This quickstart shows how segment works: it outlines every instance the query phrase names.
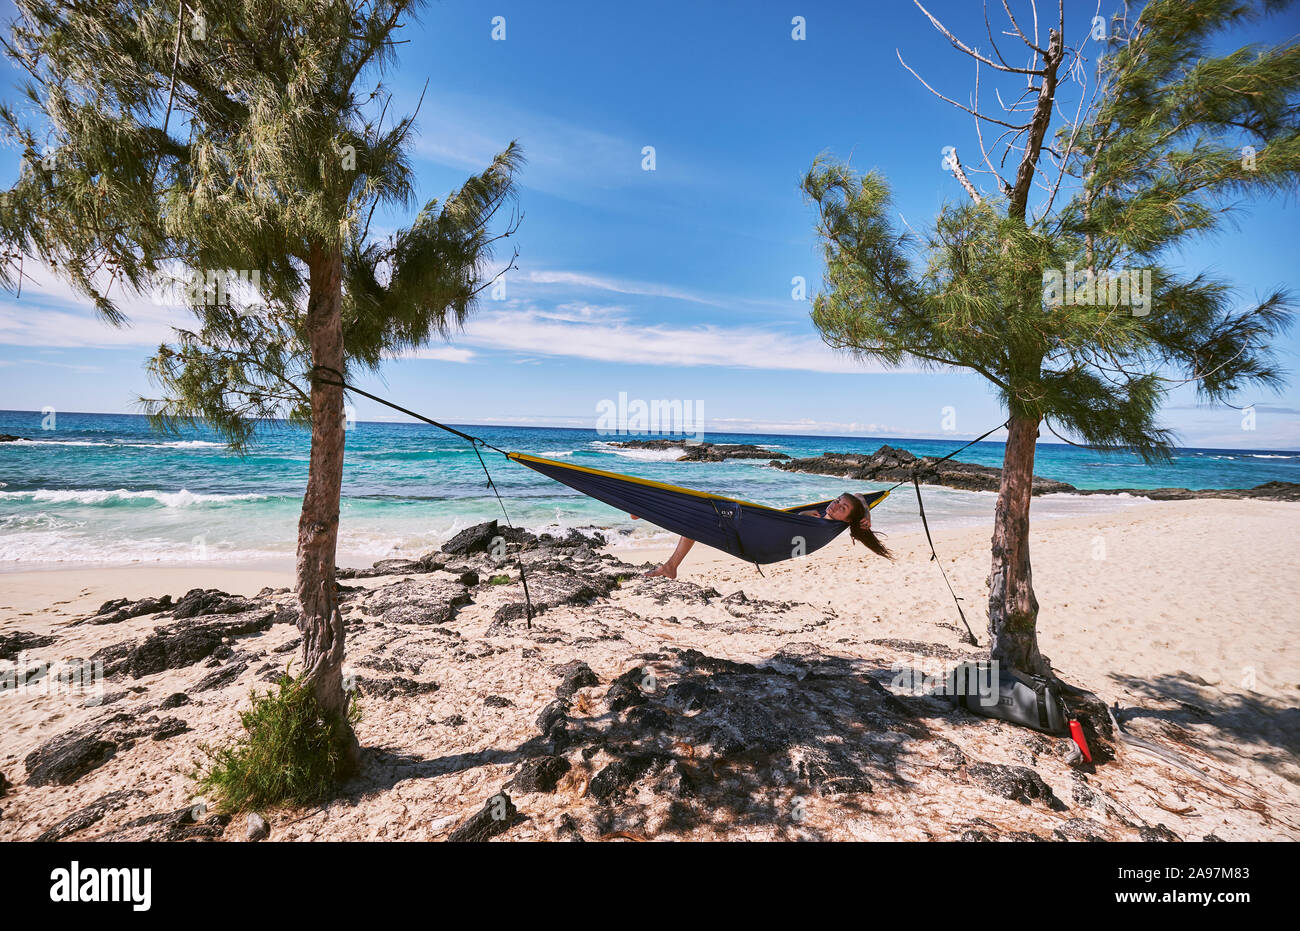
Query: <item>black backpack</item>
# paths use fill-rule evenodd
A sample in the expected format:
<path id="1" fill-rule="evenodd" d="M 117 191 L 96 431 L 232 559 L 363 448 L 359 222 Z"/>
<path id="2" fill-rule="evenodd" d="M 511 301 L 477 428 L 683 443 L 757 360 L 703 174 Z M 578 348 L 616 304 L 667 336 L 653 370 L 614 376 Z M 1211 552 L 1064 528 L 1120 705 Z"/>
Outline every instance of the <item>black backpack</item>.
<path id="1" fill-rule="evenodd" d="M 947 681 L 947 696 L 950 702 L 975 714 L 1003 720 L 1057 736 L 1069 736 L 1069 716 L 1057 689 L 1044 678 L 1014 671 L 998 666 L 997 701 L 986 705 L 978 691 L 978 685 L 991 679 L 988 661 L 962 663 L 950 672 Z"/>

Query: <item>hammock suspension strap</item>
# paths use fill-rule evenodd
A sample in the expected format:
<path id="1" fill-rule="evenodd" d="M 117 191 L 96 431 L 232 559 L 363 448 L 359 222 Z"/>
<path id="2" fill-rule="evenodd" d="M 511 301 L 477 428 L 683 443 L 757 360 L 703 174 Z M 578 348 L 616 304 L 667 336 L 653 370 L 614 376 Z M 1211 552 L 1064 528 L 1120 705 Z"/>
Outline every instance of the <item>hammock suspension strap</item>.
<path id="1" fill-rule="evenodd" d="M 317 377 L 320 381 L 366 397 L 381 404 L 457 436 L 469 442 L 486 476 L 487 486 L 495 495 L 507 525 L 511 530 L 515 529 L 500 493 L 483 458 L 480 447 L 488 448 L 507 456 L 506 452 L 478 437 L 470 435 L 421 415 L 349 384 L 343 378 L 342 374 L 332 368 L 318 365 L 313 368 L 336 375 L 338 381 L 331 381 Z M 535 613 L 532 605 L 521 554 L 517 556 L 516 562 L 525 598 L 526 626 L 530 630 Z"/>

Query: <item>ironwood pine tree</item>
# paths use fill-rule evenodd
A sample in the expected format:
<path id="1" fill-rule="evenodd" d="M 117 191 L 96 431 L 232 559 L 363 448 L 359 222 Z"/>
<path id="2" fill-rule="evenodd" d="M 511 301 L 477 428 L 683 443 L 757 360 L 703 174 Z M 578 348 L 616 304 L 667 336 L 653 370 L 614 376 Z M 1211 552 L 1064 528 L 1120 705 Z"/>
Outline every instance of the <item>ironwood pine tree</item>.
<path id="1" fill-rule="evenodd" d="M 305 679 L 323 716 L 337 725 L 344 771 L 355 765 L 358 746 L 349 724 L 343 680 L 344 630 L 336 598 L 335 567 L 345 435 L 344 396 L 337 379 L 423 343 L 463 321 L 496 273 L 488 268 L 494 244 L 517 228 L 517 214 L 493 233 L 493 219 L 512 199 L 521 153 L 514 143 L 447 198 L 426 203 L 409 226 L 383 239 L 370 237 L 369 224 L 377 206 L 402 207 L 415 196 L 409 154 L 415 117 L 393 118 L 382 78 L 398 46 L 394 36 L 420 0 L 228 0 L 220 4 L 110 0 L 20 0 L 3 49 L 26 76 L 23 101 L 0 107 L 0 125 L 24 154 L 24 171 L 0 204 L 0 230 L 7 252 L 0 283 L 18 285 L 22 257 L 36 258 L 58 272 L 114 324 L 125 323 L 122 298 L 154 293 L 169 280 L 197 319 L 148 360 L 160 396 L 145 403 L 163 428 L 206 421 L 241 450 L 254 438 L 257 422 L 282 417 L 311 429 L 310 457 L 297 541 L 296 569 Z"/>
<path id="2" fill-rule="evenodd" d="M 1000 488 L 996 503 L 988 607 L 992 657 L 1022 671 L 1050 675 L 1050 664 L 1040 655 L 1029 549 L 1029 520 L 1036 441 L 1043 426 L 1063 439 L 1107 450 L 1130 449 L 1150 461 L 1169 457 L 1174 437 L 1158 423 L 1162 399 L 1179 384 L 1193 381 L 1202 400 L 1221 402 L 1248 386 L 1277 387 L 1281 376 L 1268 344 L 1290 322 L 1291 296 L 1276 291 L 1257 301 L 1240 302 L 1227 282 L 1176 267 L 1176 249 L 1221 228 L 1239 198 L 1295 191 L 1300 173 L 1300 46 L 1247 47 L 1222 55 L 1210 51 L 1226 29 L 1290 4 L 1244 0 L 1153 0 L 1068 36 L 1062 4 L 1043 36 L 1036 7 L 1019 4 L 1020 17 L 1004 2 L 1010 39 L 1028 48 L 1003 56 L 990 27 L 984 52 L 962 41 L 918 3 L 924 16 L 961 52 L 977 60 L 970 107 L 930 90 L 975 117 L 981 164 L 968 169 L 951 149 L 944 162 L 966 192 L 970 202 L 944 206 L 923 238 L 897 225 L 886 181 L 879 172 L 855 173 L 846 164 L 819 158 L 804 179 L 804 191 L 817 209 L 826 264 L 825 289 L 814 301 L 813 320 L 828 343 L 869 361 L 974 371 L 994 385 L 1009 418 Z M 980 74 L 990 72 L 1019 82 L 1020 96 L 994 117 L 980 111 Z M 1062 81 L 1077 78 L 1076 100 L 1060 100 Z M 1096 52 L 1096 80 L 1084 79 L 1085 54 Z M 974 183 L 985 176 L 994 190 L 983 192 Z M 986 148 L 989 127 L 1002 135 Z"/>

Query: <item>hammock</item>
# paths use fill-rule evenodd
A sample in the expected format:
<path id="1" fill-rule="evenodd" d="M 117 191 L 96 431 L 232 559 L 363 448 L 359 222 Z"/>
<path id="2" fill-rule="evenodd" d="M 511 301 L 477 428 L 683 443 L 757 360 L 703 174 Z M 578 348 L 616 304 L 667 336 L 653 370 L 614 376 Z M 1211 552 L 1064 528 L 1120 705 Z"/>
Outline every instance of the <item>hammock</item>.
<path id="1" fill-rule="evenodd" d="M 571 464 L 510 451 L 507 458 L 615 508 L 644 519 L 664 529 L 756 564 L 769 564 L 813 552 L 825 546 L 848 528 L 845 522 L 803 515 L 796 512 L 824 508 L 830 500 L 780 509 L 641 478 Z M 888 491 L 864 494 L 869 507 L 873 507 L 889 495 Z"/>
<path id="2" fill-rule="evenodd" d="M 314 365 L 312 374 L 320 381 L 351 391 L 466 440 L 478 457 L 489 485 L 510 525 L 508 512 L 481 454 L 480 447 L 491 449 L 521 464 L 607 504 L 644 518 L 660 527 L 757 564 L 771 563 L 810 553 L 826 545 L 849 526 L 843 522 L 800 515 L 798 511 L 823 508 L 830 500 L 780 509 L 681 487 L 502 450 L 475 436 L 436 421 L 347 383 L 336 369 Z M 916 493 L 920 518 L 931 550 L 931 561 L 938 561 L 926 519 L 917 476 L 910 477 Z M 1008 420 L 932 463 L 937 466 L 1009 424 Z M 960 601 L 940 564 L 939 568 L 973 645 L 979 645 L 961 609 Z M 530 628 L 534 614 L 521 558 L 518 563 Z M 906 479 L 884 491 L 862 495 L 872 509 Z M 318 370 L 334 376 L 335 380 L 320 379 Z"/>

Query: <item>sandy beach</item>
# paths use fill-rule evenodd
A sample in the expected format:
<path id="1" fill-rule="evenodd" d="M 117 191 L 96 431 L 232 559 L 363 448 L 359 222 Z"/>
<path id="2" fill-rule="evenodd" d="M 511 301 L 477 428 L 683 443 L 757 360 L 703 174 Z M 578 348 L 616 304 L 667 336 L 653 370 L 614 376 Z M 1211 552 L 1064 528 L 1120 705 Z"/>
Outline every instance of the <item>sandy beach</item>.
<path id="1" fill-rule="evenodd" d="M 845 687 L 869 679 L 901 695 L 891 680 L 900 666 L 932 674 L 967 654 L 950 597 L 919 531 L 891 533 L 895 563 L 871 556 L 842 538 L 817 554 L 763 570 L 699 546 L 674 581 L 626 577 L 586 603 L 555 603 L 528 629 L 501 609 L 519 598 L 516 584 L 470 584 L 468 602 L 440 623 L 395 623 L 389 604 L 439 596 L 464 564 L 417 576 L 379 576 L 347 582 L 348 666 L 360 679 L 365 770 L 338 798 L 317 811 L 267 812 L 274 840 L 443 838 L 538 756 L 564 758 L 564 776 L 548 791 L 508 790 L 522 817 L 502 838 L 699 838 L 954 839 L 967 835 L 1129 839 L 1164 830 L 1186 840 L 1300 839 L 1300 652 L 1300 536 L 1295 531 L 1300 504 L 1209 500 L 1142 504 L 1120 512 L 1038 522 L 1032 537 L 1041 647 L 1061 676 L 1116 705 L 1125 731 L 1176 751 L 1207 779 L 1127 747 L 1086 776 L 1065 761 L 1069 742 L 930 705 L 913 721 L 872 688 L 883 724 L 849 692 L 824 695 L 822 747 L 854 747 L 864 790 L 806 792 L 755 762 L 751 780 L 727 781 L 744 752 L 707 763 L 716 783 L 700 789 L 701 749 L 684 738 L 665 743 L 696 797 L 715 792 L 748 796 L 729 810 L 685 817 L 660 783 L 593 798 L 604 763 L 618 758 L 611 683 L 643 663 L 669 692 L 700 667 L 694 651 L 713 661 L 716 680 L 733 664 L 752 664 L 771 679 L 756 706 L 799 705 L 790 693 L 835 673 Z M 140 676 L 108 676 L 102 699 L 31 687 L 6 692 L 0 770 L 13 786 L 1 802 L 0 839 L 35 839 L 89 806 L 93 812 L 65 830 L 73 838 L 152 836 L 161 816 L 195 803 L 191 779 L 202 745 L 233 739 L 249 692 L 296 655 L 297 629 L 280 616 L 252 635 L 232 637 L 233 654 Z M 289 567 L 215 567 L 16 571 L 0 576 L 0 636 L 21 632 L 54 639 L 30 654 L 48 660 L 88 656 L 110 644 L 145 637 L 169 619 L 148 614 L 111 624 L 76 624 L 105 601 L 211 589 L 291 607 Z M 989 531 L 972 528 L 939 533 L 935 544 L 983 646 Z M 27 785 L 27 757 L 61 734 L 115 730 L 113 756 L 67 784 Z M 569 663 L 585 662 L 597 680 L 577 687 L 564 704 L 576 733 L 614 727 L 591 753 L 529 750 Z M 997 796 L 976 763 L 1036 771 L 1064 808 Z M 567 557 L 580 579 L 663 558 L 663 551 L 617 547 L 603 560 L 583 551 Z M 213 836 L 242 840 L 239 820 L 211 828 Z M 787 818 L 785 806 L 807 796 L 807 815 Z M 236 671 L 200 688 L 199 681 L 222 669 Z M 158 721 L 178 718 L 159 738 Z"/>

